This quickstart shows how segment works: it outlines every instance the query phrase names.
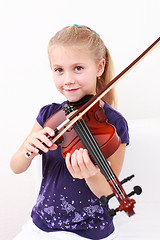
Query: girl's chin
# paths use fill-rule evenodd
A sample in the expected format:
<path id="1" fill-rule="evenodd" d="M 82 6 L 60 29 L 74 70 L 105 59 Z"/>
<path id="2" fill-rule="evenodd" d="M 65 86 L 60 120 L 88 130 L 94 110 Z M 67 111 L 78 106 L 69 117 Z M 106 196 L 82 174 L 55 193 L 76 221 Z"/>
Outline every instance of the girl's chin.
<path id="1" fill-rule="evenodd" d="M 67 96 L 67 100 L 70 102 L 75 102 L 79 101 L 82 97 L 77 98 L 79 97 L 72 97 L 68 98 Z"/>
<path id="2" fill-rule="evenodd" d="M 70 96 L 67 95 L 65 96 L 69 102 L 76 102 L 80 100 L 80 99 L 84 97 L 83 95 L 81 96 L 77 94 L 78 95 L 68 95 Z"/>

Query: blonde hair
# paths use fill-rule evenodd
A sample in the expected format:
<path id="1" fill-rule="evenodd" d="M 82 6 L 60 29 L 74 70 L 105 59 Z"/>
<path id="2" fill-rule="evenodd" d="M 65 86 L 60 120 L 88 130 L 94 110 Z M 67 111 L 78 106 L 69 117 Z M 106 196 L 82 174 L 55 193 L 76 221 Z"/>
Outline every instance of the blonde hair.
<path id="1" fill-rule="evenodd" d="M 113 62 L 111 58 L 110 54 L 103 41 L 98 34 L 89 28 L 85 26 L 81 25 L 75 25 L 71 26 L 68 26 L 59 31 L 50 39 L 48 47 L 48 55 L 50 60 L 50 53 L 52 49 L 56 44 L 60 44 L 68 46 L 69 45 L 80 45 L 87 48 L 87 49 L 92 56 L 95 61 L 96 62 L 100 61 L 103 57 L 105 60 L 105 68 L 103 73 L 100 78 L 97 78 L 97 81 L 96 92 L 102 91 L 101 90 L 113 79 L 114 75 L 114 71 Z M 108 104 L 115 108 L 116 106 L 116 101 L 115 90 L 113 87 L 103 98 L 103 100 L 108 102 Z"/>

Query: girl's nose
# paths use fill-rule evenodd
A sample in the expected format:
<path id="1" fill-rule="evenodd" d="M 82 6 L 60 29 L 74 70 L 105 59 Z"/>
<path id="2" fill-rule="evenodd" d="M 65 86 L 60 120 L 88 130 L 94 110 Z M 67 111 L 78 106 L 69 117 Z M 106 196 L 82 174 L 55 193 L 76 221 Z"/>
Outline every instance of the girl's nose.
<path id="1" fill-rule="evenodd" d="M 67 85 L 73 84 L 75 82 L 73 77 L 72 74 L 66 73 L 64 77 L 64 84 Z"/>

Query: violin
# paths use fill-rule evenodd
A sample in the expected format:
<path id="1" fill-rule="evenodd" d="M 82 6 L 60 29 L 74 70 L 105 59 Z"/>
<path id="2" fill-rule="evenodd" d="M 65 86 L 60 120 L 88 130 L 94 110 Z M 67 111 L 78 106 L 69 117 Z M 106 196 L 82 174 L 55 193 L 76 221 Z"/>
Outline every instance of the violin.
<path id="1" fill-rule="evenodd" d="M 112 155 L 116 151 L 120 145 L 121 141 L 118 135 L 114 126 L 108 123 L 107 118 L 105 114 L 103 109 L 98 102 L 78 121 L 70 128 L 64 133 L 62 137 L 58 139 L 55 143 L 61 147 L 61 151 L 64 158 L 68 152 L 73 153 L 76 149 L 83 148 L 87 149 L 92 160 L 98 166 L 108 182 L 113 192 L 117 198 L 120 203 L 119 210 L 120 211 L 124 210 L 128 215 L 128 216 L 132 216 L 134 214 L 133 207 L 134 209 L 135 200 L 129 199 L 124 190 L 118 179 L 106 159 Z M 64 108 L 58 111 L 49 118 L 47 120 L 44 125 L 44 127 L 49 127 L 55 130 L 57 125 L 61 123 L 61 121 L 65 121 L 67 115 L 76 110 L 75 103 L 69 103 L 64 106 Z M 87 100 L 91 96 L 85 96 L 81 101 Z M 108 214 L 113 215 L 113 210 Z M 103 200 L 104 202 L 104 195 Z"/>
<path id="2" fill-rule="evenodd" d="M 109 215 L 112 216 L 116 215 L 116 212 L 121 211 L 125 211 L 129 217 L 135 214 L 134 210 L 135 200 L 129 198 L 134 194 L 141 195 L 142 190 L 139 186 L 135 186 L 133 191 L 127 195 L 122 185 L 124 183 L 130 180 L 133 176 L 133 175 L 127 178 L 120 182 L 111 167 L 107 160 L 107 158 L 113 154 L 118 148 L 121 142 L 119 136 L 117 135 L 115 127 L 107 122 L 107 118 L 104 113 L 103 109 L 99 104 L 101 99 L 118 81 L 125 74 L 134 66 L 148 53 L 157 45 L 159 44 L 160 38 L 159 38 L 150 46 L 137 58 L 127 67 L 109 83 L 106 86 L 102 91 L 93 96 L 87 96 L 82 100 L 83 104 L 79 106 L 79 103 L 68 103 L 65 107 L 54 114 L 45 122 L 44 127 L 47 126 L 55 130 L 55 136 L 53 137 L 47 136 L 50 140 L 60 146 L 62 150 L 62 154 L 65 158 L 67 152 L 73 153 L 75 149 L 83 148 L 87 148 L 93 162 L 98 165 L 98 166 L 108 182 L 114 194 L 109 195 L 108 197 L 102 196 L 100 200 L 103 205 L 107 204 L 109 199 L 115 195 L 120 204 L 118 208 L 110 210 Z M 43 153 L 42 151 L 39 151 L 39 155 Z M 31 155 L 30 151 L 27 156 Z"/>

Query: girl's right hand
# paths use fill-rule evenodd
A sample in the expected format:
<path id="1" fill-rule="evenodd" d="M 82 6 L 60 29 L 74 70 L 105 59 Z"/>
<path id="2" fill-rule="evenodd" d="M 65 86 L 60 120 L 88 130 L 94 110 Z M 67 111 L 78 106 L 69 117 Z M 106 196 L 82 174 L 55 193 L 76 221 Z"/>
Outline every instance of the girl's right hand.
<path id="1" fill-rule="evenodd" d="M 33 157 L 37 155 L 38 155 L 39 151 L 40 150 L 46 153 L 50 150 L 55 150 L 57 149 L 57 145 L 52 143 L 52 141 L 46 136 L 48 135 L 52 137 L 54 137 L 55 133 L 54 130 L 48 127 L 43 128 L 43 129 L 36 132 L 32 132 L 31 135 L 29 135 L 24 144 L 25 153 L 30 152 L 34 153 L 33 154 Z"/>

